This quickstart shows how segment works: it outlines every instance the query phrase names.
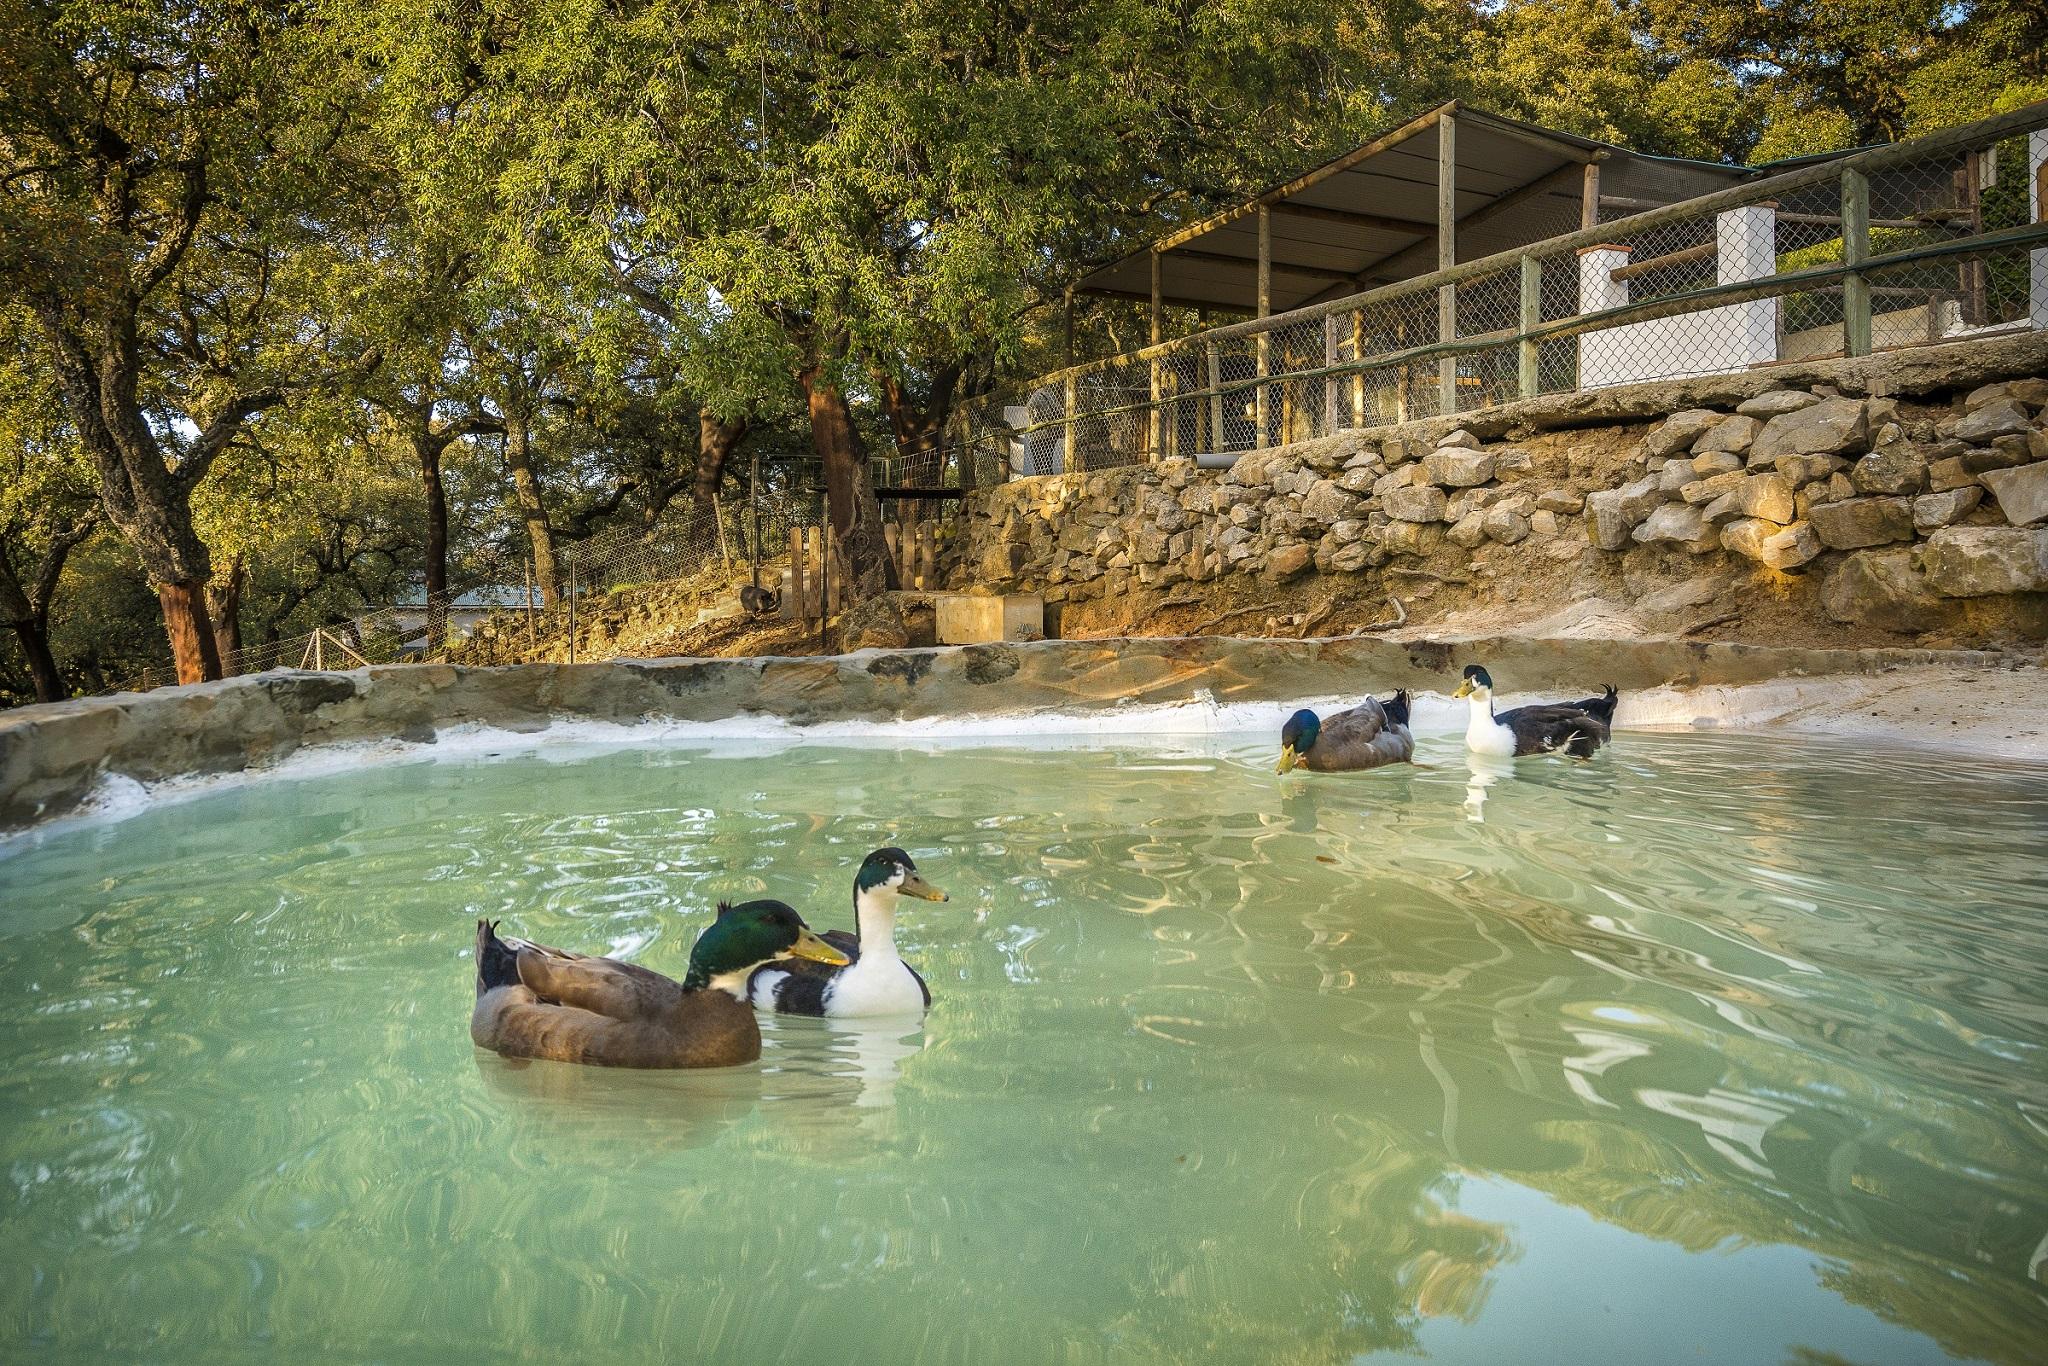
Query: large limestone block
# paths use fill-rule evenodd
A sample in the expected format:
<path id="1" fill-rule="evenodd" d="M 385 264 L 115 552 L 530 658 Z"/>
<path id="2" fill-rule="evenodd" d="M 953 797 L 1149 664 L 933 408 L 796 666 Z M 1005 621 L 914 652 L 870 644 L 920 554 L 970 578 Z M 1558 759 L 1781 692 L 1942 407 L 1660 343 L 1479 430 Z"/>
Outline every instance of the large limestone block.
<path id="1" fill-rule="evenodd" d="M 1924 534 L 1953 524 L 1973 510 L 1981 500 L 1983 491 L 1979 486 L 1972 485 L 1947 491 L 1922 495 L 1913 499 L 1913 515 L 1916 529 Z"/>
<path id="2" fill-rule="evenodd" d="M 1841 501 L 1813 505 L 1809 512 L 1809 518 L 1822 544 L 1835 549 L 1855 549 L 1911 539 L 1913 530 L 1911 502 L 1905 498 L 1851 498 Z"/>
<path id="3" fill-rule="evenodd" d="M 1775 460 L 1778 456 L 1797 454 L 1840 454 L 1859 451 L 1867 444 L 1869 434 L 1866 405 L 1860 400 L 1830 399 L 1772 417 L 1757 435 L 1751 453 L 1752 461 Z"/>
<path id="4" fill-rule="evenodd" d="M 1697 505 L 1707 504 L 1739 487 L 1745 480 L 1745 475 L 1739 470 L 1685 483 L 1679 490 L 1680 497 L 1687 503 Z"/>
<path id="5" fill-rule="evenodd" d="M 2025 526 L 2048 519 L 2048 461 L 2009 469 L 1984 471 L 1979 477 L 1981 483 L 1991 491 L 2007 521 L 2016 526 Z"/>
<path id="6" fill-rule="evenodd" d="M 1750 450 L 1763 424 L 1757 417 L 1739 414 L 1720 421 L 1695 443 L 1692 448 L 1696 456 L 1719 453 L 1738 456 Z"/>
<path id="7" fill-rule="evenodd" d="M 1899 632 L 1918 632 L 1939 628 L 1955 609 L 1934 593 L 1913 562 L 1913 551 L 1903 547 L 1885 551 L 1863 551 L 1846 557 L 1822 580 L 1821 607 L 1832 620 Z"/>
<path id="8" fill-rule="evenodd" d="M 1960 440 L 1981 443 L 2002 435 L 2024 434 L 2030 426 L 2027 410 L 2008 398 L 1984 403 L 1970 410 L 1953 426 L 1953 435 Z"/>
<path id="9" fill-rule="evenodd" d="M 2048 591 L 2048 528 L 2036 529 L 2012 527 L 1949 527 L 1936 531 L 1922 548 L 1920 561 L 1930 587 L 1945 596 L 1958 597 Z"/>
<path id="10" fill-rule="evenodd" d="M 1513 545 L 1527 538 L 1530 533 L 1530 523 L 1522 514 L 1507 507 L 1497 507 L 1487 511 L 1483 517 L 1483 526 L 1488 537 L 1502 544 Z"/>
<path id="11" fill-rule="evenodd" d="M 1306 519 L 1326 525 L 1330 525 L 1353 515 L 1358 505 L 1357 497 L 1329 480 L 1321 480 L 1312 486 L 1300 505 L 1301 514 Z"/>
<path id="12" fill-rule="evenodd" d="M 1800 390 L 1773 390 L 1739 403 L 1736 414 L 1754 418 L 1769 419 L 1815 405 L 1821 401 L 1816 395 Z"/>
<path id="13" fill-rule="evenodd" d="M 1894 442 L 1860 458 L 1849 470 L 1850 477 L 1858 492 L 1873 495 L 1917 494 L 1925 488 L 1928 462 L 1922 449 L 1911 442 Z"/>
<path id="14" fill-rule="evenodd" d="M 1635 541 L 1641 544 L 1674 543 L 1698 549 L 1710 548 L 1717 543 L 1715 533 L 1706 523 L 1700 508 L 1682 503 L 1667 503 L 1659 506 L 1632 534 Z"/>
<path id="15" fill-rule="evenodd" d="M 2048 378 L 2033 377 L 2024 379 L 1988 384 L 1970 392 L 1963 401 L 1966 410 L 1972 410 L 1993 402 L 2004 400 L 2037 407 L 2048 405 Z"/>
<path id="16" fill-rule="evenodd" d="M 1761 559 L 1768 565 L 1779 570 L 1789 570 L 1806 564 L 1822 553 L 1824 548 L 1809 522 L 1799 521 L 1764 539 Z"/>
<path id="17" fill-rule="evenodd" d="M 941 594 L 935 598 L 937 640 L 942 644 L 970 644 L 1039 639 L 1044 636 L 1044 602 L 1038 594 L 989 595 Z"/>
<path id="18" fill-rule="evenodd" d="M 1694 409 L 1673 414 L 1651 431 L 1645 439 L 1645 452 L 1652 457 L 1671 456 L 1691 449 L 1694 442 L 1723 420 L 1724 414 L 1708 409 Z"/>
<path id="19" fill-rule="evenodd" d="M 1446 513 L 1448 501 L 1442 489 L 1431 485 L 1420 485 L 1390 490 L 1381 497 L 1382 508 L 1389 517 L 1404 523 L 1429 523 L 1441 521 Z"/>
<path id="20" fill-rule="evenodd" d="M 1424 458 L 1421 465 L 1424 481 L 1436 486 L 1462 488 L 1483 484 L 1492 479 L 1495 471 L 1495 457 L 1483 451 L 1452 448 L 1436 450 Z"/>

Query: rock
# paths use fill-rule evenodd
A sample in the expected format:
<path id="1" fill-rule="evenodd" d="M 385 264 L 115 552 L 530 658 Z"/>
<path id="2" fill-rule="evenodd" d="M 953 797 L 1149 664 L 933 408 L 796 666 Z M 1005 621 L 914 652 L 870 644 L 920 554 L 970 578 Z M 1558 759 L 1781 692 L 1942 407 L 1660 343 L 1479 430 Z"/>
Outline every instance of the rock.
<path id="1" fill-rule="evenodd" d="M 1977 484 L 1976 475 L 1967 468 L 1964 459 L 1959 456 L 1934 461 L 1928 469 L 1929 488 L 1934 492 L 1939 493 Z"/>
<path id="2" fill-rule="evenodd" d="M 1808 521 L 1798 521 L 1769 537 L 1763 542 L 1763 562 L 1773 568 L 1787 570 L 1804 565 L 1819 555 L 1824 547 Z"/>
<path id="3" fill-rule="evenodd" d="M 1330 567 L 1332 571 L 1348 573 L 1356 572 L 1366 567 L 1372 554 L 1372 547 L 1362 540 L 1342 546 L 1331 558 Z"/>
<path id="4" fill-rule="evenodd" d="M 1898 632 L 1917 632 L 1939 628 L 1955 611 L 1930 589 L 1925 578 L 1913 564 L 1913 551 L 1903 548 L 1884 551 L 1867 551 L 1847 556 L 1823 580 L 1820 605 L 1827 616 L 1838 622 L 1867 625 Z"/>
<path id="5" fill-rule="evenodd" d="M 1836 549 L 1852 549 L 1911 539 L 1913 526 L 1910 501 L 1904 498 L 1852 498 L 1841 501 L 1813 505 L 1808 516 L 1823 545 Z"/>
<path id="6" fill-rule="evenodd" d="M 1751 452 L 1752 461 L 1773 460 L 1782 455 L 1805 454 L 1839 454 L 1863 450 L 1868 438 L 1866 406 L 1859 400 L 1829 399 L 1770 418 L 1756 437 Z"/>
<path id="7" fill-rule="evenodd" d="M 1384 461 L 1390 468 L 1402 465 L 1417 458 L 1421 454 L 1414 442 L 1404 438 L 1392 437 L 1382 442 L 1382 454 Z"/>
<path id="8" fill-rule="evenodd" d="M 1755 416 L 1739 414 L 1722 420 L 1697 441 L 1692 448 L 1696 456 L 1721 453 L 1739 455 L 1750 450 L 1763 424 Z"/>
<path id="9" fill-rule="evenodd" d="M 1337 486 L 1347 491 L 1363 495 L 1369 493 L 1381 472 L 1381 466 L 1375 462 L 1364 466 L 1346 469 L 1337 481 Z"/>
<path id="10" fill-rule="evenodd" d="M 898 649 L 933 646 L 937 643 L 935 610 L 930 598 L 926 595 L 892 592 L 878 595 L 849 608 L 839 620 L 840 649 L 847 651 L 870 649 Z"/>
<path id="11" fill-rule="evenodd" d="M 1740 403 L 1735 410 L 1738 415 L 1761 419 L 1769 419 L 1810 407 L 1822 401 L 1814 395 L 1800 390 L 1775 390 L 1764 393 Z"/>
<path id="12" fill-rule="evenodd" d="M 1974 390 L 1965 396 L 1962 404 L 1967 412 L 1997 401 L 2009 401 L 2038 408 L 2048 404 L 2048 378 L 2036 377 L 1988 384 Z"/>
<path id="13" fill-rule="evenodd" d="M 1498 489 L 1487 487 L 1463 489 L 1449 496 L 1445 520 L 1452 522 L 1460 520 L 1469 513 L 1483 510 L 1501 495 Z"/>
<path id="14" fill-rule="evenodd" d="M 1990 490 L 2006 520 L 2014 526 L 2025 526 L 2048 519 L 2048 461 L 2015 468 L 1987 471 L 1978 476 L 1982 485 Z"/>
<path id="15" fill-rule="evenodd" d="M 1414 486 L 1422 481 L 1420 465 L 1408 464 L 1392 470 L 1374 482 L 1372 491 L 1374 496 L 1383 500 L 1395 490 Z"/>
<path id="16" fill-rule="evenodd" d="M 1495 467 L 1494 457 L 1482 451 L 1461 449 L 1438 449 L 1422 460 L 1423 479 L 1428 483 L 1442 487 L 1464 488 L 1486 483 L 1493 478 Z"/>
<path id="17" fill-rule="evenodd" d="M 2027 411 L 2009 398 L 1991 400 L 1971 409 L 1952 427 L 1952 435 L 1961 440 L 1982 443 L 2001 435 L 2026 433 L 2030 425 Z"/>
<path id="18" fill-rule="evenodd" d="M 1585 505 L 1588 540 L 1597 548 L 1609 551 L 1619 551 L 1628 544 L 1634 521 L 1623 509 L 1625 489 L 1596 491 L 1587 497 Z"/>
<path id="19" fill-rule="evenodd" d="M 1484 522 L 1485 514 L 1480 511 L 1472 511 L 1450 526 L 1447 536 L 1453 543 L 1468 549 L 1476 547 L 1487 538 Z"/>
<path id="20" fill-rule="evenodd" d="M 1732 490 L 1744 482 L 1746 475 L 1739 471 L 1722 474 L 1707 479 L 1697 480 L 1684 484 L 1679 491 L 1679 495 L 1686 503 L 1698 505 L 1711 502 Z"/>
<path id="21" fill-rule="evenodd" d="M 2048 426 L 2030 432 L 2028 438 L 2030 458 L 2036 460 L 2048 460 Z"/>
<path id="22" fill-rule="evenodd" d="M 1720 544 L 1728 551 L 1756 560 L 1764 559 L 1764 543 L 1784 529 L 1779 523 L 1755 517 L 1743 517 L 1730 522 L 1720 529 Z"/>
<path id="23" fill-rule="evenodd" d="M 1436 548 L 1445 533 L 1445 528 L 1439 525 L 1415 522 L 1393 521 L 1383 530 L 1381 543 L 1382 548 L 1391 554 L 1427 555 Z"/>
<path id="24" fill-rule="evenodd" d="M 1249 528 L 1258 526 L 1263 518 L 1263 511 L 1257 504 L 1246 502 L 1237 504 L 1230 509 L 1229 520 L 1235 526 Z"/>
<path id="25" fill-rule="evenodd" d="M 1442 521 L 1447 509 L 1447 497 L 1441 489 L 1429 484 L 1391 490 L 1381 496 L 1381 507 L 1389 517 L 1404 523 L 1428 523 Z"/>
<path id="26" fill-rule="evenodd" d="M 1708 549 L 1716 543 L 1715 535 L 1707 525 L 1699 508 L 1687 504 L 1667 503 L 1656 508 L 1644 522 L 1633 531 L 1632 538 L 1639 544 L 1673 543 Z"/>
<path id="27" fill-rule="evenodd" d="M 1480 449 L 1482 442 L 1468 430 L 1459 427 L 1434 442 L 1437 449 L 1453 448 Z"/>
<path id="28" fill-rule="evenodd" d="M 1307 520 L 1328 525 L 1352 515 L 1357 505 L 1356 497 L 1328 479 L 1316 481 L 1300 504 L 1301 515 Z"/>
<path id="29" fill-rule="evenodd" d="M 1961 456 L 1965 468 L 1977 475 L 1990 470 L 2013 468 L 2031 462 L 2033 458 L 2026 438 L 2011 434 L 1994 438 L 1990 448 L 1966 448 Z"/>
<path id="30" fill-rule="evenodd" d="M 1783 524 L 1791 522 L 1795 517 L 1794 489 L 1791 481 L 1781 474 L 1748 474 L 1731 492 L 1743 516 L 1762 518 Z"/>
<path id="31" fill-rule="evenodd" d="M 1927 462 L 1919 447 L 1909 442 L 1897 442 L 1880 448 L 1856 461 L 1849 471 L 1851 480 L 1858 492 L 1866 494 L 1917 494 L 1925 487 Z"/>
<path id="32" fill-rule="evenodd" d="M 1170 537 L 1154 525 L 1141 524 L 1133 530 L 1129 552 L 1137 565 L 1154 565 L 1164 562 L 1168 557 Z"/>
<path id="33" fill-rule="evenodd" d="M 2048 528 L 1950 526 L 1934 532 L 1921 549 L 1920 562 L 1930 586 L 1939 594 L 1956 597 L 2048 591 Z"/>
<path id="34" fill-rule="evenodd" d="M 1672 461 L 1656 474 L 1657 488 L 1664 499 L 1682 497 L 1682 491 L 1686 484 L 1694 482 L 1690 461 Z"/>
<path id="35" fill-rule="evenodd" d="M 1730 452 L 1714 451 L 1695 456 L 1691 462 L 1695 477 L 1702 479 L 1741 470 L 1745 463 L 1741 456 Z"/>
<path id="36" fill-rule="evenodd" d="M 1537 496 L 1536 507 L 1540 510 L 1556 513 L 1573 514 L 1579 512 L 1585 505 L 1585 496 L 1573 489 L 1560 487 L 1546 490 Z"/>
<path id="37" fill-rule="evenodd" d="M 1694 409 L 1680 412 L 1668 417 L 1645 437 L 1644 450 L 1651 456 L 1671 456 L 1691 449 L 1693 443 L 1723 419 L 1723 414 L 1707 409 Z"/>
<path id="38" fill-rule="evenodd" d="M 1790 481 L 1796 489 L 1830 476 L 1846 467 L 1840 457 L 1822 454 L 1801 454 L 1778 457 L 1775 462 L 1775 469 Z"/>
<path id="39" fill-rule="evenodd" d="M 1513 545 L 1527 538 L 1530 533 L 1530 525 L 1527 519 L 1519 513 L 1504 507 L 1489 509 L 1484 515 L 1483 523 L 1486 534 L 1495 541 L 1507 545 Z"/>
<path id="40" fill-rule="evenodd" d="M 1496 474 L 1527 471 L 1532 468 L 1534 463 L 1533 457 L 1526 451 L 1514 448 L 1508 448 L 1494 452 Z"/>
<path id="41" fill-rule="evenodd" d="M 1556 513 L 1547 509 L 1540 509 L 1529 516 L 1529 523 L 1532 534 L 1547 538 L 1557 536 L 1561 527 Z"/>
<path id="42" fill-rule="evenodd" d="M 1346 518 L 1331 525 L 1328 535 L 1339 545 L 1346 544 L 1358 540 L 1364 533 L 1366 526 L 1365 520 L 1355 518 Z"/>
<path id="43" fill-rule="evenodd" d="M 1709 526 L 1719 526 L 1740 517 L 1742 513 L 1737 501 L 1736 494 L 1731 490 L 1702 506 L 1702 516 Z"/>
<path id="44" fill-rule="evenodd" d="M 1308 569 L 1313 559 L 1313 553 L 1307 545 L 1297 542 L 1276 550 L 1266 559 L 1265 572 L 1273 578 L 1284 580 L 1298 575 Z"/>
<path id="45" fill-rule="evenodd" d="M 1953 524 L 1974 509 L 1981 500 L 1983 490 L 1974 485 L 1947 491 L 1922 495 L 1913 499 L 1913 519 L 1916 530 L 1925 533 Z"/>

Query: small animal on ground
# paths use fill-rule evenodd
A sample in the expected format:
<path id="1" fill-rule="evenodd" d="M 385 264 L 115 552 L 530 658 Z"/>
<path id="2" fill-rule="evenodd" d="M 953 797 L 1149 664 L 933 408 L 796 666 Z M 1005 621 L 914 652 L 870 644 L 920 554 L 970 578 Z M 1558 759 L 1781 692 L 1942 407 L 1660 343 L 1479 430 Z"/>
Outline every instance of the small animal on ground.
<path id="1" fill-rule="evenodd" d="M 770 614 L 779 609 L 780 595 L 778 590 L 751 584 L 740 587 L 739 600 L 742 610 L 751 616 L 762 616 Z"/>

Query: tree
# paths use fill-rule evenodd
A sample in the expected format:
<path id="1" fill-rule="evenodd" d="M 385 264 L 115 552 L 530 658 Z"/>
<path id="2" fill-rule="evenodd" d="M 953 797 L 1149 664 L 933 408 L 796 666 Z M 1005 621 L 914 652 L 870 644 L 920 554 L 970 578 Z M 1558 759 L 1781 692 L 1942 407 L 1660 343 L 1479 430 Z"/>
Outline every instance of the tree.
<path id="1" fill-rule="evenodd" d="M 115 7 L 76 3 L 0 9 L 0 204 L 0 276 L 35 315 L 79 444 L 94 468 L 104 512 L 129 542 L 155 588 L 180 681 L 217 677 L 221 669 L 205 600 L 212 560 L 192 521 L 192 495 L 243 427 L 284 400 L 322 341 L 279 320 L 272 286 L 295 246 L 313 232 L 305 213 L 317 183 L 310 171 L 346 116 L 307 98 L 294 78 L 289 7 L 246 4 L 199 12 L 172 5 Z"/>

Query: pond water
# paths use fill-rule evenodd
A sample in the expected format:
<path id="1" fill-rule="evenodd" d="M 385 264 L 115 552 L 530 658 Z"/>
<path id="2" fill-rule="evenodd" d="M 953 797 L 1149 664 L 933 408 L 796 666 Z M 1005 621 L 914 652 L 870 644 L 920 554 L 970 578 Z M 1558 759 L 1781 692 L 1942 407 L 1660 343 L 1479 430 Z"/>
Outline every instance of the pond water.
<path id="1" fill-rule="evenodd" d="M 1276 779 L 1271 735 L 1076 746 L 732 742 L 391 764 L 318 779 L 265 781 L 21 841 L 0 857 L 0 1172 L 0 1357 L 182 1361 L 543 1358 L 759 1362 L 1327 1362 L 1382 1354 L 1439 1361 L 2032 1362 L 2048 1340 L 2048 772 L 1788 738 L 1629 734 L 1599 760 L 1472 768 L 1456 735 L 1426 736 L 1419 768 Z M 473 920 L 675 972 L 719 896 L 778 895 L 823 928 L 849 924 L 851 870 L 870 847 L 904 845 L 952 902 L 906 906 L 898 936 L 937 998 L 921 1027 L 770 1023 L 762 1065 L 710 1074 L 631 1074 L 499 1060 L 469 1043 Z"/>

